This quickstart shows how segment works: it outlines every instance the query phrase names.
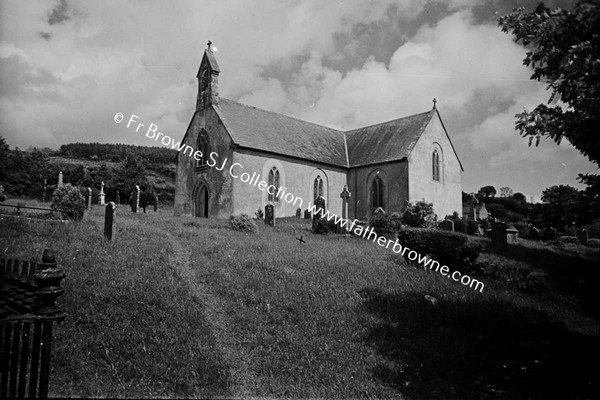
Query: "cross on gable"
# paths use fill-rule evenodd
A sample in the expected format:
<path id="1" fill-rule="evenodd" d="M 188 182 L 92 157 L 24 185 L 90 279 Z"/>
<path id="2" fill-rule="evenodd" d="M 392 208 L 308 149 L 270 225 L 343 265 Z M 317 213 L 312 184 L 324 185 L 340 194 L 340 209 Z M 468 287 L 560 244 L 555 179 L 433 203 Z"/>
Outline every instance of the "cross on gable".
<path id="1" fill-rule="evenodd" d="M 348 191 L 347 185 L 344 185 L 342 192 L 340 194 L 340 198 L 344 199 L 346 202 L 351 196 L 351 192 Z"/>

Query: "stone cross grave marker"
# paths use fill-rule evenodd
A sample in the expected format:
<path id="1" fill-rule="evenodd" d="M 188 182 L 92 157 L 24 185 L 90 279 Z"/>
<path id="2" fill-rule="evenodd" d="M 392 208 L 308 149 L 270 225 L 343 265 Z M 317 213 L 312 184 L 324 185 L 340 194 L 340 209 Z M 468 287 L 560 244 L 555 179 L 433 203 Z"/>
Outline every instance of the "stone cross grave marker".
<path id="1" fill-rule="evenodd" d="M 104 183 L 105 182 L 101 181 L 101 187 L 99 195 L 100 199 L 100 205 L 105 205 L 105 198 L 104 187 Z"/>
<path id="2" fill-rule="evenodd" d="M 112 240 L 113 234 L 113 217 L 116 206 L 114 202 L 110 202 L 106 205 L 105 210 L 105 215 L 104 234 L 105 238 L 109 240 Z"/>
<path id="3" fill-rule="evenodd" d="M 115 203 L 118 205 L 120 205 L 120 194 L 118 189 L 116 193 Z"/>
<path id="4" fill-rule="evenodd" d="M 87 207 L 90 211 L 91 210 L 92 204 L 92 190 L 89 186 L 88 188 L 88 192 Z"/>
<path id="5" fill-rule="evenodd" d="M 272 204 L 268 204 L 265 206 L 265 210 L 264 215 L 265 213 L 264 220 L 265 224 L 268 225 L 274 226 L 275 224 L 275 210 L 273 205 Z"/>
<path id="6" fill-rule="evenodd" d="M 318 222 L 322 217 L 322 215 L 326 213 L 327 209 L 326 208 L 326 201 L 324 197 L 323 196 L 319 196 L 315 201 L 315 207 L 316 205 L 314 216 L 313 214 L 312 227 L 313 231 L 314 231 Z"/>
<path id="7" fill-rule="evenodd" d="M 576 233 L 576 236 L 581 244 L 584 245 L 587 243 L 588 239 L 588 232 L 584 229 L 578 229 Z"/>
<path id="8" fill-rule="evenodd" d="M 346 220 L 348 215 L 347 210 L 348 204 L 348 200 L 351 196 L 351 192 L 348 191 L 347 185 L 344 185 L 342 192 L 340 193 L 340 197 L 342 200 L 342 218 Z"/>

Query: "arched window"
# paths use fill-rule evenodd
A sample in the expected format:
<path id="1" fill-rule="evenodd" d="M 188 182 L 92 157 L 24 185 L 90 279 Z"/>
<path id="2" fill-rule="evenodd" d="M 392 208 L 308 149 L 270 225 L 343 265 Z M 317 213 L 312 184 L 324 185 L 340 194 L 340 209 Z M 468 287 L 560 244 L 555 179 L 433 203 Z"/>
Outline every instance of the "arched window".
<path id="1" fill-rule="evenodd" d="M 275 187 L 275 189 L 271 189 L 267 188 L 267 194 L 269 202 L 278 202 L 279 200 L 277 195 L 278 189 L 280 185 L 280 176 L 279 172 L 275 166 L 269 171 L 268 178 L 268 185 L 271 186 L 271 185 Z M 273 193 L 269 193 L 269 191 L 272 192 Z"/>
<path id="2" fill-rule="evenodd" d="M 206 131 L 203 130 L 199 133 L 196 145 L 196 150 L 202 153 L 201 159 L 196 161 L 196 168 L 207 168 L 207 162 L 209 154 L 209 140 L 208 135 Z"/>
<path id="3" fill-rule="evenodd" d="M 324 196 L 323 189 L 323 180 L 320 175 L 317 175 L 317 176 L 314 181 L 314 202 L 316 202 L 316 199 L 320 196 Z"/>
<path id="4" fill-rule="evenodd" d="M 440 171 L 439 158 L 439 154 L 437 149 L 436 148 L 433 152 L 432 157 L 432 172 L 433 180 L 436 181 L 440 182 Z"/>
<path id="5" fill-rule="evenodd" d="M 385 209 L 384 204 L 384 185 L 382 179 L 378 176 L 376 176 L 372 183 L 372 208 L 375 209 L 380 207 Z"/>

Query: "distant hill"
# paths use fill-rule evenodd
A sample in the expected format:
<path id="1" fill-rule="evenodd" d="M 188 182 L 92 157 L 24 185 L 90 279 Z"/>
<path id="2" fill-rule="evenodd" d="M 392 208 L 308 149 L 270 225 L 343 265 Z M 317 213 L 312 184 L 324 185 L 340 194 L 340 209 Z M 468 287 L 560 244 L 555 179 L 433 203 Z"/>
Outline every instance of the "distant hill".
<path id="1" fill-rule="evenodd" d="M 60 149 L 49 155 L 56 157 L 72 158 L 95 161 L 109 161 L 118 163 L 126 159 L 129 154 L 145 161 L 150 164 L 173 164 L 177 154 L 176 150 L 163 147 L 151 147 L 122 144 L 96 143 L 72 143 L 61 145 Z"/>

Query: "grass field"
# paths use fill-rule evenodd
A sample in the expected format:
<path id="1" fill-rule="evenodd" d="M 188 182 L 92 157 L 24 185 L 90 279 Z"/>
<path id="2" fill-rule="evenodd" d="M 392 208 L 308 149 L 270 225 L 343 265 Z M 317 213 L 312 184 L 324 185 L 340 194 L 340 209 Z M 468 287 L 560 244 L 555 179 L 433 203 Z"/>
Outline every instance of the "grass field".
<path id="1" fill-rule="evenodd" d="M 598 360 L 598 314 L 592 295 L 598 284 L 597 251 L 573 247 L 560 248 L 525 241 L 502 254 L 486 252 L 479 257 L 488 267 L 476 278 L 486 283 L 482 294 L 432 272 L 406 265 L 397 255 L 361 238 L 312 235 L 305 220 L 279 219 L 275 227 L 260 225 L 258 234 L 246 234 L 230 230 L 226 221 L 172 217 L 172 210 L 164 209 L 158 213 L 132 214 L 124 205 L 116 210 L 115 240 L 109 243 L 102 238 L 103 218 L 98 206 L 81 221 L 53 227 L 16 221 L 1 222 L 0 248 L 6 256 L 17 258 L 39 257 L 44 248 L 53 248 L 66 277 L 61 302 L 69 316 L 56 331 L 52 365 L 50 395 L 70 397 L 294 397 L 454 399 L 477 398 L 592 398 L 597 391 L 593 370 L 586 366 Z M 532 271 L 543 271 L 548 285 L 532 291 L 526 277 Z M 437 307 L 424 300 L 425 294 L 438 298 Z M 306 243 L 296 240 L 301 234 Z"/>

